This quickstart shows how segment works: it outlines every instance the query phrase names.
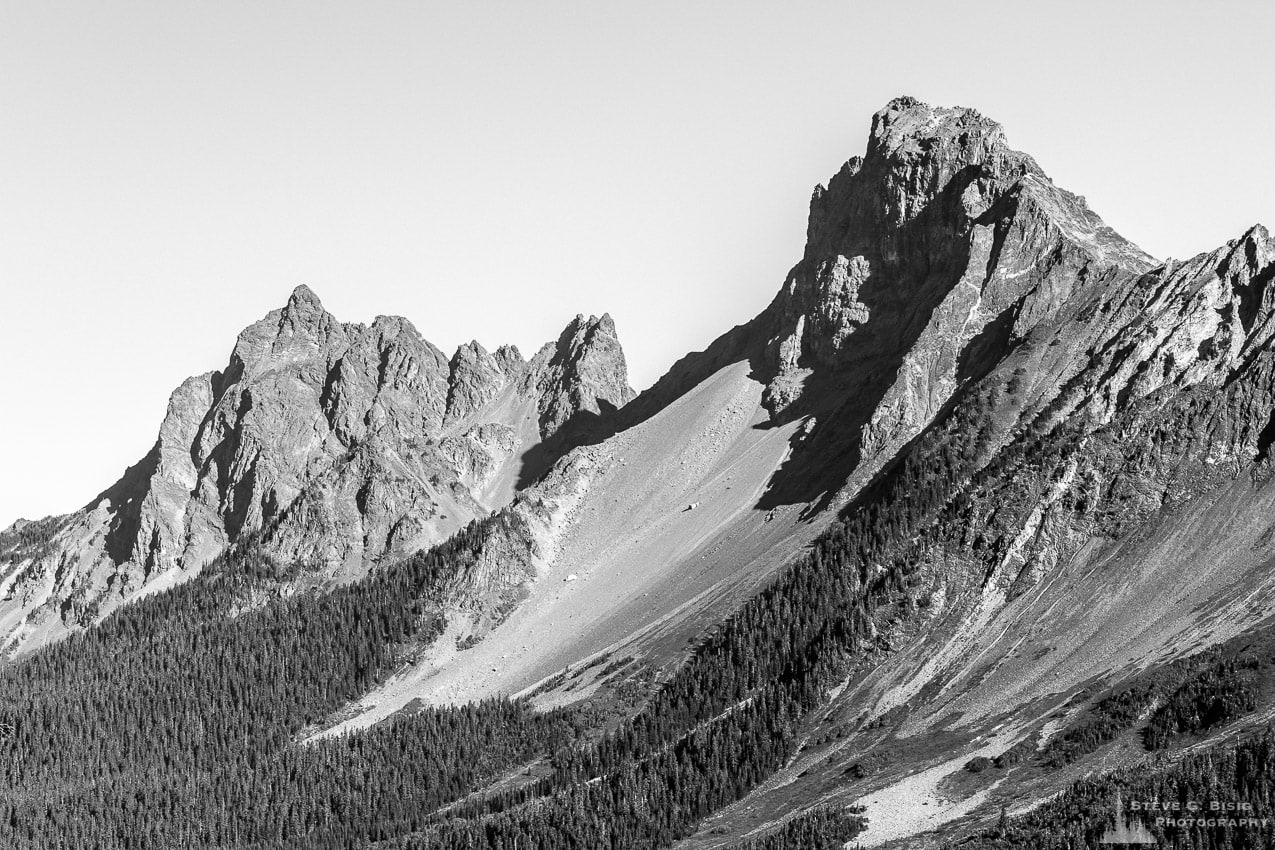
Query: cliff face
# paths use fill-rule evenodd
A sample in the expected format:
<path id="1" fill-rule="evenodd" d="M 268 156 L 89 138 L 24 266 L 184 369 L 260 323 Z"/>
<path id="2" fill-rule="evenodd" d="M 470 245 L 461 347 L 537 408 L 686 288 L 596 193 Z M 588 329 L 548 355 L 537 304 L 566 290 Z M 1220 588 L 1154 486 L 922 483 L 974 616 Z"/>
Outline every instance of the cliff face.
<path id="1" fill-rule="evenodd" d="M 475 342 L 461 347 L 450 361 L 403 318 L 379 317 L 370 326 L 342 323 L 328 313 L 308 287 L 296 288 L 286 305 L 241 332 L 225 370 L 190 378 L 173 393 L 154 449 L 80 512 L 58 520 L 59 531 L 38 552 L 29 545 L 14 551 L 6 571 L 3 620 L 11 646 L 52 619 L 80 625 L 155 583 L 196 570 L 245 535 L 260 535 L 268 553 L 287 563 L 302 563 L 323 580 L 352 579 L 382 558 L 398 557 L 429 545 L 511 499 L 527 455 L 579 417 L 596 417 L 624 405 L 633 395 L 612 319 L 576 317 L 557 342 L 546 345 L 529 363 L 511 346 L 490 354 Z"/>
<path id="2" fill-rule="evenodd" d="M 980 378 L 1034 328 L 1091 281 L 1129 280 L 1150 268 L 1155 261 L 1102 223 L 1080 198 L 1055 186 L 1032 158 L 1007 146 L 1001 126 L 970 109 L 931 107 L 909 98 L 898 98 L 874 116 L 866 155 L 852 159 L 812 197 L 806 250 L 773 303 L 755 322 L 751 333 L 765 339 L 757 369 L 767 380 L 766 403 L 776 421 L 812 414 L 817 418 L 806 443 L 814 455 L 839 457 L 834 478 L 861 484 L 940 413 L 962 386 Z"/>

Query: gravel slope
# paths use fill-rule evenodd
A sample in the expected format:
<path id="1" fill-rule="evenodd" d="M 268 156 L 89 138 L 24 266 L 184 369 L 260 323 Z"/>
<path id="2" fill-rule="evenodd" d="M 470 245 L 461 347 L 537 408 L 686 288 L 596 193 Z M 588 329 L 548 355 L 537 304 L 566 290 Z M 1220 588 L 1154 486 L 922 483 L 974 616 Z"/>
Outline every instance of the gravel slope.
<path id="1" fill-rule="evenodd" d="M 772 474 L 784 461 L 801 420 L 779 428 L 765 426 L 767 415 L 760 405 L 762 385 L 749 377 L 746 362 L 724 367 L 655 416 L 601 444 L 576 450 L 565 460 L 580 471 L 569 494 L 554 493 L 561 510 L 545 530 L 542 562 L 522 604 L 476 646 L 459 652 L 455 643 L 470 624 L 457 617 L 448 632 L 417 666 L 361 700 L 362 712 L 327 733 L 374 724 L 416 698 L 434 704 L 459 703 L 492 695 L 522 693 L 566 667 L 605 651 L 643 657 L 658 663 L 681 652 L 689 639 L 741 601 L 818 532 L 822 522 L 798 520 L 805 504 L 788 505 L 766 512 L 756 507 Z"/>

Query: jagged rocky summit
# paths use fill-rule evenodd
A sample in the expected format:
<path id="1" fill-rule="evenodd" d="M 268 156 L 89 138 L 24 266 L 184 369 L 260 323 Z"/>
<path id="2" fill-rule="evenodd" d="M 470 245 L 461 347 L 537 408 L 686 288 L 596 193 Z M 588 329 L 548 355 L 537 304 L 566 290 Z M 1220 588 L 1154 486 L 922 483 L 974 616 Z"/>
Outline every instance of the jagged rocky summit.
<path id="1" fill-rule="evenodd" d="M 489 352 L 475 341 L 461 347 L 450 360 L 403 318 L 381 316 L 369 325 L 337 321 L 308 287 L 299 286 L 284 305 L 241 332 L 225 369 L 190 378 L 172 394 L 154 449 L 81 511 L 24 529 L 29 543 L 0 576 L 0 623 L 11 646 L 52 621 L 83 625 L 145 588 L 197 570 L 246 535 L 259 535 L 265 551 L 284 563 L 300 563 L 325 581 L 358 577 L 382 558 L 399 557 L 427 546 L 505 503 L 552 459 L 545 445 L 563 450 L 634 396 L 612 318 L 579 316 L 528 361 L 511 345 Z"/>

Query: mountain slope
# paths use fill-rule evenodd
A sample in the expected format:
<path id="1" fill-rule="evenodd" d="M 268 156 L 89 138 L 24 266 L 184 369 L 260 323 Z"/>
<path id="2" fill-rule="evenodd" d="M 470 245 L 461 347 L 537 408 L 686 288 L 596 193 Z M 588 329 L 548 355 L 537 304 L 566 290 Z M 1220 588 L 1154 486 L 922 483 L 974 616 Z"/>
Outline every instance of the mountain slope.
<path id="1" fill-rule="evenodd" d="M 806 728 L 808 751 L 746 800 L 708 822 L 688 847 L 728 846 L 729 836 L 784 819 L 814 803 L 865 803 L 869 829 L 859 839 L 866 847 L 908 838 L 955 821 L 991 825 L 1003 804 L 1015 808 L 1053 794 L 1094 766 L 1088 759 L 1067 770 L 1041 770 L 1030 755 L 1069 730 L 1115 683 L 1247 633 L 1271 616 L 1270 450 L 1274 406 L 1275 240 L 1259 226 L 1236 240 L 1184 263 L 1169 262 L 1143 273 L 1080 281 L 959 403 L 960 425 L 936 445 L 915 447 L 912 464 L 942 467 L 941 452 L 975 451 L 961 479 L 939 498 L 944 510 L 898 532 L 915 543 L 880 568 L 905 572 L 904 594 L 878 617 L 880 653 L 859 663 Z M 1016 746 L 1027 747 L 1026 764 L 975 782 L 964 768 L 975 757 L 998 757 Z M 940 832 L 906 846 L 938 847 L 959 832 Z M 1137 752 L 1117 751 L 1119 759 L 1137 759 Z"/>
<path id="2" fill-rule="evenodd" d="M 337 728 L 365 726 L 418 698 L 439 703 L 525 689 L 573 662 L 575 675 L 548 679 L 536 698 L 557 705 L 623 685 L 601 661 L 636 657 L 651 667 L 677 668 L 684 644 L 814 537 L 838 505 L 887 545 L 887 560 L 858 564 L 864 588 L 880 594 L 872 625 L 881 645 L 859 657 L 827 708 L 804 721 L 809 750 L 738 805 L 707 822 L 688 846 L 722 846 L 815 805 L 867 800 L 871 844 L 912 835 L 962 817 L 993 818 L 1002 802 L 1052 794 L 1070 773 L 1027 774 L 998 793 L 960 787 L 966 762 L 1063 729 L 1063 709 L 1102 685 L 1245 633 L 1270 613 L 1261 602 L 1269 586 L 1268 492 L 1255 485 L 1271 442 L 1272 239 L 1262 227 L 1185 263 L 1158 264 L 1103 225 L 1079 198 L 1053 186 L 1030 158 L 1006 148 L 999 127 L 971 110 L 936 109 L 902 98 L 877 115 L 867 158 L 851 162 L 813 202 L 810 246 L 774 303 L 755 319 L 682 362 L 625 412 L 630 426 L 602 444 L 581 449 L 511 507 L 542 527 L 538 575 L 523 606 L 489 632 L 464 627 L 440 653 L 365 701 L 366 712 Z M 740 403 L 759 438 L 732 451 L 770 446 L 750 468 L 716 466 L 701 442 L 710 409 L 730 422 Z M 722 487 L 732 468 L 756 499 L 735 501 Z M 930 471 L 945 469 L 952 479 L 936 489 Z M 733 380 L 742 391 L 709 393 Z"/>
<path id="3" fill-rule="evenodd" d="M 239 539 L 259 534 L 267 551 L 281 562 L 304 564 L 312 581 L 356 579 L 379 560 L 400 558 L 443 539 L 470 521 L 508 502 L 528 467 L 543 466 L 546 446 L 568 447 L 633 397 L 611 317 L 574 319 L 557 341 L 547 344 L 528 362 L 511 346 L 489 353 L 475 342 L 461 347 L 450 361 L 402 318 L 380 317 L 369 326 L 341 323 L 324 310 L 316 296 L 303 285 L 294 291 L 287 304 L 241 332 L 226 369 L 188 379 L 173 394 L 154 449 L 117 482 L 77 513 L 51 521 L 58 529 L 40 548 L 17 546 L 1 574 L 0 632 L 6 648 L 17 649 L 90 623 L 120 603 L 187 578 Z"/>
<path id="4" fill-rule="evenodd" d="M 951 406 L 954 396 L 984 376 L 1076 294 L 1139 277 L 1154 261 L 1104 225 L 1078 198 L 1054 186 L 1030 157 L 1008 148 L 1000 126 L 969 109 L 938 109 L 901 97 L 874 116 L 867 156 L 851 160 L 812 200 L 806 251 L 773 301 L 752 321 L 726 333 L 701 353 L 688 355 L 622 413 L 619 433 L 598 444 L 578 449 L 510 506 L 534 532 L 530 546 L 501 545 L 498 550 L 521 549 L 529 566 L 499 598 L 524 600 L 514 613 L 491 618 L 481 611 L 453 619 L 450 635 L 417 668 L 369 696 L 342 730 L 381 719 L 414 699 L 443 703 L 525 691 L 571 664 L 602 654 L 638 658 L 655 667 L 679 662 L 686 645 L 769 579 Z M 591 689 L 576 685 L 572 693 L 543 700 L 578 699 Z M 1064 360 L 1049 366 L 1056 372 L 1077 367 Z M 1005 439 L 1013 423 L 1005 421 L 995 439 Z"/>
<path id="5" fill-rule="evenodd" d="M 512 467 L 449 449 L 449 468 L 482 505 L 527 482 L 505 506 L 441 543 L 337 587 L 304 591 L 275 557 L 297 543 L 266 526 L 190 583 L 132 605 L 97 628 L 0 670 L 0 750 L 12 791 L 0 795 L 0 833 L 39 848 L 70 834 L 92 836 L 104 846 L 164 846 L 193 833 L 201 846 L 440 848 L 782 846 L 787 837 L 894 847 L 944 847 L 1113 766 L 1145 771 L 1150 751 L 1167 759 L 1247 733 L 1275 716 L 1275 642 L 1268 627 L 1275 540 L 1270 449 L 1275 440 L 1275 240 L 1260 226 L 1190 261 L 1157 263 L 1113 232 L 977 112 L 897 99 L 875 116 L 867 153 L 814 193 L 807 248 L 777 296 L 755 319 L 678 362 L 658 384 L 619 411 L 580 403 L 549 364 L 521 373 L 511 353 L 464 347 L 449 364 L 442 429 L 495 426 L 536 428 L 538 442 Z M 64 519 L 15 526 L 0 544 L 31 564 L 59 545 Z M 562 335 L 547 362 L 570 362 L 610 343 L 585 327 Z M 612 395 L 606 369 L 578 368 L 576 383 Z M 280 590 L 257 606 L 244 604 L 244 586 Z M 464 701 L 511 692 L 529 701 Z M 254 478 L 245 504 L 264 505 Z M 273 407 L 286 421 L 306 404 Z M 53 794 L 69 827 L 50 815 Z"/>

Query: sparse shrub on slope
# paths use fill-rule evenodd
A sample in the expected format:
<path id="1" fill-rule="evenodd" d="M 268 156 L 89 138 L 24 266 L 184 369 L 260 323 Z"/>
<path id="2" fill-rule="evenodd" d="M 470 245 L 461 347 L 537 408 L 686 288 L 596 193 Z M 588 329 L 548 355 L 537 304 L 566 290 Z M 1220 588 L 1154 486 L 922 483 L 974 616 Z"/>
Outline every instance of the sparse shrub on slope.
<path id="1" fill-rule="evenodd" d="M 863 831 L 866 821 L 859 813 L 863 809 L 823 806 L 794 818 L 768 836 L 746 840 L 735 846 L 732 850 L 790 850 L 795 847 L 804 850 L 839 850 Z"/>

